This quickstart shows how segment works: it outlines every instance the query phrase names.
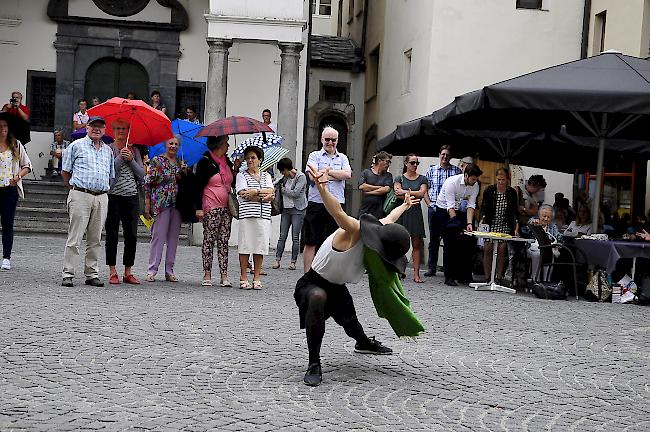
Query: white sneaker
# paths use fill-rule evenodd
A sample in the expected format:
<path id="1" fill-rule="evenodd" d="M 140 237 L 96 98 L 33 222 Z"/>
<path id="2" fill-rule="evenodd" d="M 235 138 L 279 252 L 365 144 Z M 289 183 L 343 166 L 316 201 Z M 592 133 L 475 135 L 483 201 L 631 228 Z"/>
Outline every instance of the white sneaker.
<path id="1" fill-rule="evenodd" d="M 10 270 L 11 268 L 10 260 L 5 258 L 4 260 L 3 258 L 2 264 L 0 268 L 3 270 Z"/>

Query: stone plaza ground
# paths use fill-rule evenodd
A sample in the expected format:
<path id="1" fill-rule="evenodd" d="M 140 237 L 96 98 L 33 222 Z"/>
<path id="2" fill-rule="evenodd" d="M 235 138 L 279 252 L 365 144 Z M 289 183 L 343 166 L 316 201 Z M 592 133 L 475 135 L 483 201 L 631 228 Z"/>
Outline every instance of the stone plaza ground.
<path id="1" fill-rule="evenodd" d="M 646 431 L 650 429 L 650 308 L 629 305 L 595 304 L 582 301 L 542 301 L 529 296 L 473 291 L 469 287 L 444 287 L 441 278 L 430 278 L 423 284 L 405 283 L 406 292 L 428 331 L 414 342 L 397 339 L 385 320 L 376 317 L 365 281 L 350 287 L 365 331 L 396 350 L 392 357 L 353 354 L 354 344 L 335 323 L 329 320 L 322 352 L 324 382 L 314 389 L 301 384 L 308 360 L 304 332 L 299 329 L 297 311 L 292 295 L 299 271 L 268 269 L 264 291 L 243 291 L 236 288 L 201 287 L 201 248 L 179 247 L 176 270 L 180 283 L 155 282 L 138 286 L 121 285 L 93 288 L 83 285 L 83 276 L 77 276 L 73 289 L 60 287 L 64 238 L 16 237 L 12 271 L 0 272 L 0 430 L 89 430 L 350 431 L 547 430 L 570 431 Z M 144 276 L 148 245 L 140 243 L 135 273 Z M 236 250 L 230 250 L 231 279 L 237 280 Z"/>

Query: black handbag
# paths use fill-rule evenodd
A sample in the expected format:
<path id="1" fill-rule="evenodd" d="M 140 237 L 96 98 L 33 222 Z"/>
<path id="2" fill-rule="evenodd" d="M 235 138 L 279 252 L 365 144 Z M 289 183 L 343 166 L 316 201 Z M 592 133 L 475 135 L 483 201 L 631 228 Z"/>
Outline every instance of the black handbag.
<path id="1" fill-rule="evenodd" d="M 271 203 L 271 216 L 275 216 L 281 214 L 283 210 L 283 199 L 281 190 L 283 185 L 285 181 L 284 178 L 276 183 L 274 187 L 275 189 L 275 196 Z"/>
<path id="2" fill-rule="evenodd" d="M 542 299 L 553 300 L 565 300 L 567 297 L 567 290 L 563 281 L 557 282 L 537 282 L 533 284 L 533 294 L 537 297 Z"/>

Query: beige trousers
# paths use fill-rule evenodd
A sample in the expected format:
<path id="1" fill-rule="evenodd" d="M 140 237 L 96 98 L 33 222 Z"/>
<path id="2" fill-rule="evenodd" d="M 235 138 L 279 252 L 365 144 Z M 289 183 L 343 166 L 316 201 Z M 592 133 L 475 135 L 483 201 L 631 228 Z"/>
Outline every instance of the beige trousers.
<path id="1" fill-rule="evenodd" d="M 86 236 L 86 248 L 84 272 L 86 279 L 98 278 L 98 256 L 101 250 L 101 234 L 107 217 L 108 205 L 108 195 L 104 194 L 96 196 L 80 191 L 70 190 L 67 200 L 67 207 L 70 221 L 64 256 L 64 265 L 62 277 L 74 277 L 75 268 L 79 261 L 80 247 L 84 233 Z"/>

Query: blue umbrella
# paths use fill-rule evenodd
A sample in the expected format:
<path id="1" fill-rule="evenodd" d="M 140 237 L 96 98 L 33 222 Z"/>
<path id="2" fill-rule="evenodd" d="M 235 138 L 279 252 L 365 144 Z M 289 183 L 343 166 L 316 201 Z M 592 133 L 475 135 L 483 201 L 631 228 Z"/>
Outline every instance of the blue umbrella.
<path id="1" fill-rule="evenodd" d="M 266 142 L 262 134 L 256 135 L 243 141 L 234 149 L 232 154 L 232 158 L 243 156 L 243 152 L 246 147 L 251 146 L 256 146 L 260 147 L 264 151 L 271 147 L 280 146 L 284 142 L 284 138 L 279 135 L 271 133 L 266 133 Z"/>
<path id="2" fill-rule="evenodd" d="M 178 156 L 190 166 L 196 164 L 204 153 L 208 150 L 206 143 L 207 137 L 194 137 L 204 126 L 200 124 L 196 124 L 182 119 L 176 119 L 171 122 L 173 133 L 181 136 L 181 144 L 178 151 Z M 149 148 L 149 157 L 152 158 L 165 152 L 165 143 L 163 142 Z"/>

